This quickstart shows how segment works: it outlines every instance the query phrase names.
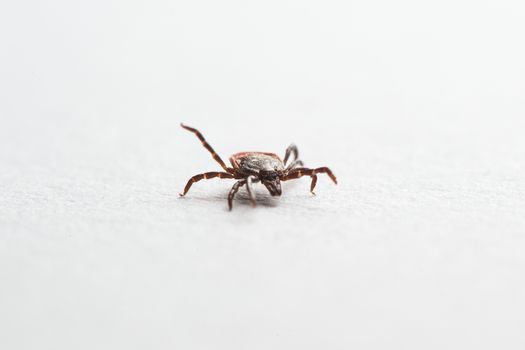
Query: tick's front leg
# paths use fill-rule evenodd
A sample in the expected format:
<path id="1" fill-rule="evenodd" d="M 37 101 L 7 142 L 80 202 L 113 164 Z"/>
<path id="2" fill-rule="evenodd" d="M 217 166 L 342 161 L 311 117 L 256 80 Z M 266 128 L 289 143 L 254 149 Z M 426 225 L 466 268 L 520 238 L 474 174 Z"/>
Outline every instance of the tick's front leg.
<path id="1" fill-rule="evenodd" d="M 293 160 L 297 160 L 299 155 L 298 149 L 296 145 L 294 144 L 292 144 L 286 149 L 285 154 L 284 161 L 284 165 L 286 165 L 289 158 L 292 153 L 294 157 Z"/>
<path id="2" fill-rule="evenodd" d="M 256 182 L 257 178 L 254 176 L 248 176 L 246 179 L 246 186 L 247 190 L 252 206 L 255 207 L 256 205 L 256 198 L 252 188 L 252 184 Z"/>
<path id="3" fill-rule="evenodd" d="M 228 200 L 228 204 L 230 212 L 232 209 L 233 204 L 233 200 L 235 195 L 238 191 L 240 187 L 244 185 L 246 182 L 246 180 L 241 180 L 237 182 L 233 185 L 233 186 L 229 193 Z"/>
<path id="4" fill-rule="evenodd" d="M 299 167 L 303 167 L 304 165 L 302 161 L 300 160 L 295 160 L 286 167 L 286 170 L 289 171 L 293 170 L 295 168 Z"/>

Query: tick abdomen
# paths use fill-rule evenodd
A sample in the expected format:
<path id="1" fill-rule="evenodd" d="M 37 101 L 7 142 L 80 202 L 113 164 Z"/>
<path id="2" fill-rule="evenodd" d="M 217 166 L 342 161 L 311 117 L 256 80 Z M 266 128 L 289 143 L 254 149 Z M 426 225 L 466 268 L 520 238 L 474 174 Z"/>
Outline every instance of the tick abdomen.
<path id="1" fill-rule="evenodd" d="M 267 171 L 283 171 L 285 168 L 283 163 L 279 157 L 275 154 L 271 153 L 255 152 L 242 152 L 233 155 L 230 159 L 230 161 L 233 167 L 240 170 L 244 173 L 257 174 L 260 170 Z"/>

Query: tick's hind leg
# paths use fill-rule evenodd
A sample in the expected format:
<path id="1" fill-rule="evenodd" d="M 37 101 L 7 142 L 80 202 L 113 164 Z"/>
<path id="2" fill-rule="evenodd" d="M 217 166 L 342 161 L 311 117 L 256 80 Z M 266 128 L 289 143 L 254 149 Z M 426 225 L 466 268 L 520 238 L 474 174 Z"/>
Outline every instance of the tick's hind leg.
<path id="1" fill-rule="evenodd" d="M 225 171 L 231 173 L 232 169 L 227 167 L 224 162 L 211 146 L 205 139 L 203 136 L 197 129 L 186 126 L 185 125 L 181 123 L 181 127 L 193 133 L 198 137 L 202 144 L 211 154 L 214 160 L 218 162 Z"/>
<path id="2" fill-rule="evenodd" d="M 239 188 L 246 184 L 246 180 L 241 180 L 237 182 L 233 185 L 233 186 L 229 193 L 228 198 L 228 206 L 230 211 L 232 210 L 234 195 L 238 192 Z"/>
<path id="3" fill-rule="evenodd" d="M 314 194 L 314 189 L 316 185 L 317 181 L 317 174 L 326 173 L 335 184 L 337 184 L 337 179 L 329 168 L 325 167 L 322 167 L 314 169 L 302 168 L 298 168 L 294 169 L 285 177 L 281 180 L 285 181 L 299 178 L 303 176 L 310 176 L 312 179 L 310 191 Z"/>
<path id="4" fill-rule="evenodd" d="M 229 173 L 219 172 L 209 172 L 197 175 L 196 175 L 191 178 L 190 178 L 185 187 L 183 193 L 180 194 L 180 196 L 185 196 L 191 187 L 193 183 L 197 182 L 203 179 L 210 179 L 218 177 L 219 178 L 224 178 L 231 179 L 235 177 L 231 174 Z"/>
<path id="5" fill-rule="evenodd" d="M 294 144 L 292 144 L 286 149 L 285 154 L 284 161 L 284 165 L 286 165 L 289 158 L 292 153 L 293 153 L 293 161 L 297 160 L 299 155 L 298 149 L 296 145 Z"/>

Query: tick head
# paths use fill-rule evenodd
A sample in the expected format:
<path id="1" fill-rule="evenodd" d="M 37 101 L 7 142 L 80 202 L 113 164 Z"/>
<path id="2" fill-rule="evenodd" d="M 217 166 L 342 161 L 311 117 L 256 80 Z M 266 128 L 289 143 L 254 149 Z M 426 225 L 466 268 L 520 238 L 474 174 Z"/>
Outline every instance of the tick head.
<path id="1" fill-rule="evenodd" d="M 268 190 L 272 196 L 279 196 L 282 194 L 281 185 L 278 172 L 276 171 L 261 170 L 259 174 L 259 177 L 263 185 L 265 185 Z"/>

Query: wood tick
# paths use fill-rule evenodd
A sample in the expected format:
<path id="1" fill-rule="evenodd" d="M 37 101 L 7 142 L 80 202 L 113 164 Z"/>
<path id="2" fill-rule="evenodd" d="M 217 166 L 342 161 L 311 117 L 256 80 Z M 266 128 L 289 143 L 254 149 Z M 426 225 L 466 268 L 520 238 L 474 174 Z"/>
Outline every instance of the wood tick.
<path id="1" fill-rule="evenodd" d="M 299 178 L 303 176 L 311 176 L 311 185 L 310 189 L 311 193 L 315 195 L 314 191 L 317 181 L 317 174 L 326 173 L 336 185 L 337 181 L 330 168 L 322 167 L 314 169 L 305 168 L 302 161 L 298 159 L 298 148 L 293 144 L 286 149 L 285 156 L 283 162 L 275 153 L 257 152 L 242 152 L 231 155 L 230 160 L 232 167 L 227 167 L 220 157 L 207 142 L 201 133 L 196 129 L 181 124 L 181 127 L 193 133 L 198 137 L 202 144 L 211 154 L 214 160 L 218 162 L 225 172 L 209 172 L 196 175 L 190 178 L 180 196 L 185 196 L 194 182 L 204 179 L 221 178 L 238 180 L 233 186 L 229 193 L 228 200 L 229 211 L 231 210 L 233 201 L 235 195 L 242 186 L 246 186 L 247 192 L 253 206 L 257 205 L 254 192 L 252 188 L 252 184 L 260 182 L 266 187 L 272 196 L 280 196 L 282 192 L 281 187 L 281 181 L 286 181 Z M 292 161 L 286 166 L 291 154 L 293 157 Z"/>

